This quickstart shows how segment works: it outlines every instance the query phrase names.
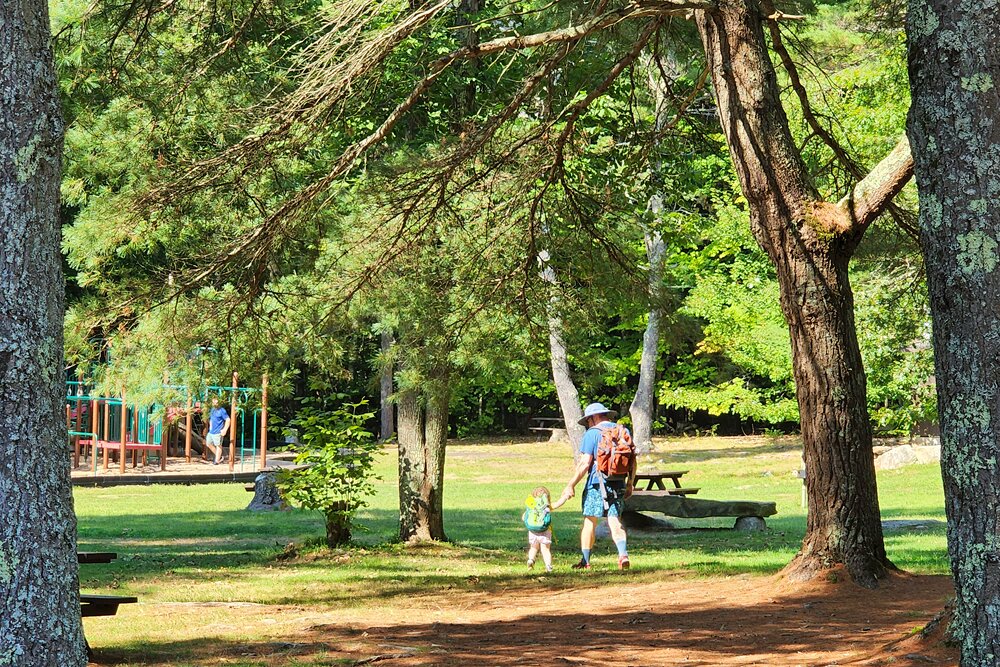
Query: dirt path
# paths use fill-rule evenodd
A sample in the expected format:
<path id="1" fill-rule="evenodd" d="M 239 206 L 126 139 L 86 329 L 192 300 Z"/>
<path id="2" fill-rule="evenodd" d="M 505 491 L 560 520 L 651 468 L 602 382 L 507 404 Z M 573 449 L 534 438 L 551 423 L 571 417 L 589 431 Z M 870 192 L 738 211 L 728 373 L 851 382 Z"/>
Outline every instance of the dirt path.
<path id="1" fill-rule="evenodd" d="M 314 627 L 311 638 L 348 648 L 343 657 L 380 657 L 379 665 L 552 665 L 587 664 L 644 665 L 928 665 L 957 665 L 953 651 L 930 641 L 902 641 L 940 612 L 952 589 L 947 577 L 893 576 L 879 591 L 865 591 L 845 581 L 793 586 L 777 578 L 742 577 L 706 580 L 669 579 L 653 584 L 580 589 L 533 596 L 508 596 L 476 600 L 457 598 L 431 622 L 423 610 L 414 609 L 410 623 L 400 619 L 367 627 L 359 623 Z"/>
<path id="2" fill-rule="evenodd" d="M 227 638 L 234 626 L 205 626 L 202 641 L 163 646 L 142 655 L 119 650 L 98 651 L 96 665 L 174 665 L 178 649 L 194 651 L 182 664 L 324 665 L 447 666 L 561 665 L 740 666 L 843 665 L 909 667 L 932 665 L 957 666 L 957 653 L 934 636 L 925 640 L 918 631 L 940 612 L 952 592 L 948 577 L 895 575 L 876 591 L 862 590 L 839 576 L 819 583 L 792 585 L 776 577 L 745 576 L 696 580 L 667 575 L 655 583 L 630 583 L 626 575 L 617 583 L 589 586 L 584 574 L 579 588 L 549 592 L 541 580 L 536 592 L 472 592 L 426 596 L 378 609 L 338 610 L 260 605 L 233 606 L 229 610 L 245 628 L 256 628 L 250 641 Z M 165 620 L 204 619 L 206 611 L 200 605 L 148 604 L 143 612 Z"/>

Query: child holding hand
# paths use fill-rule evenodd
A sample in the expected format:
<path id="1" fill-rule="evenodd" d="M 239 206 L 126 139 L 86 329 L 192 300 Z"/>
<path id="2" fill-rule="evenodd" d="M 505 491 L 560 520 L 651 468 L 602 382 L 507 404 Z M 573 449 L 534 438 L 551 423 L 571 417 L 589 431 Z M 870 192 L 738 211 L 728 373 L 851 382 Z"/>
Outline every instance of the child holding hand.
<path id="1" fill-rule="evenodd" d="M 541 552 L 546 572 L 552 572 L 551 545 L 552 541 L 551 520 L 551 511 L 563 505 L 568 499 L 565 494 L 555 503 L 550 505 L 550 495 L 548 489 L 542 485 L 535 488 L 526 500 L 527 508 L 522 518 L 524 524 L 528 531 L 528 538 L 529 548 L 527 556 L 527 565 L 529 569 L 533 568 L 537 553 Z"/>

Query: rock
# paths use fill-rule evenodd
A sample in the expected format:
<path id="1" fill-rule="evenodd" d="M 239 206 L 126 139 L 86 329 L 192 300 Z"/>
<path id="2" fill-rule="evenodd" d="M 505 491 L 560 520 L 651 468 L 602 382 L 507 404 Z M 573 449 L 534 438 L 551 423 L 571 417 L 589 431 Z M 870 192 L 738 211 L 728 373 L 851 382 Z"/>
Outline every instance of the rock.
<path id="1" fill-rule="evenodd" d="M 875 459 L 875 470 L 889 470 L 898 469 L 909 465 L 935 463 L 940 462 L 940 446 L 913 446 L 907 444 L 891 448 Z"/>
<path id="2" fill-rule="evenodd" d="M 256 477 L 255 482 L 254 496 L 246 509 L 250 511 L 271 511 L 288 509 L 288 504 L 284 501 L 276 484 L 276 473 L 272 471 L 267 472 L 262 472 Z"/>
<path id="3" fill-rule="evenodd" d="M 873 446 L 873 452 L 876 457 L 880 456 L 885 453 L 889 451 L 893 448 L 892 446 L 880 445 L 878 446 Z"/>
<path id="4" fill-rule="evenodd" d="M 917 457 L 913 447 L 910 445 L 902 445 L 893 448 L 875 459 L 875 466 L 876 470 L 889 470 L 901 468 L 913 464 L 917 462 Z"/>
<path id="5" fill-rule="evenodd" d="M 766 529 L 766 522 L 763 518 L 755 516 L 743 516 L 736 519 L 734 527 L 735 530 L 747 532 L 761 531 Z"/>
<path id="6" fill-rule="evenodd" d="M 941 449 L 940 445 L 915 446 L 914 448 L 917 456 L 917 462 L 921 464 L 934 463 L 939 463 L 941 459 Z"/>
<path id="7" fill-rule="evenodd" d="M 548 442 L 567 442 L 569 439 L 567 430 L 563 428 L 552 428 L 550 436 Z"/>

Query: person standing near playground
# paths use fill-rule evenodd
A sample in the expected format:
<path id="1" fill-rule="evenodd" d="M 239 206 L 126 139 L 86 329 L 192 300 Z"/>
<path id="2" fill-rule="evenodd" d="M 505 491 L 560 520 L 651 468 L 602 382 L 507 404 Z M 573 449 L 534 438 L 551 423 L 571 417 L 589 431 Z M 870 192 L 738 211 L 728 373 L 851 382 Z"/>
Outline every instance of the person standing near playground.
<path id="1" fill-rule="evenodd" d="M 627 570 L 630 564 L 627 548 L 627 535 L 621 519 L 624 509 L 624 502 L 633 492 L 636 460 L 629 430 L 612 421 L 617 413 L 596 402 L 585 407 L 584 416 L 579 423 L 588 428 L 580 444 L 580 456 L 574 475 L 565 488 L 560 501 L 574 497 L 576 484 L 586 477 L 582 498 L 583 524 L 581 531 L 581 560 L 571 567 L 575 569 L 590 569 L 590 559 L 599 519 L 606 516 L 611 534 L 618 552 L 618 569 Z"/>
<path id="2" fill-rule="evenodd" d="M 218 465 L 221 461 L 223 448 L 222 443 L 225 434 L 228 430 L 230 425 L 230 417 L 227 410 L 221 406 L 218 396 L 213 396 L 211 403 L 212 408 L 209 415 L 208 424 L 208 431 L 206 437 L 206 445 L 213 452 L 214 456 L 213 465 Z"/>

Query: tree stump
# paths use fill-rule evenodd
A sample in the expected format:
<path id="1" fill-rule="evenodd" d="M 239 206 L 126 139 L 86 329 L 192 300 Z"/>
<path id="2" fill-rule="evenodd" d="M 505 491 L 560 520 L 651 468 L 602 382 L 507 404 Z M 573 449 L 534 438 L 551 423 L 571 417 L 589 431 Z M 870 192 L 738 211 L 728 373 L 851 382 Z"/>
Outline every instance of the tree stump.
<path id="1" fill-rule="evenodd" d="M 276 474 L 273 470 L 259 473 L 255 480 L 254 496 L 246 509 L 250 511 L 266 511 L 285 510 L 289 508 L 288 505 L 281 496 L 280 492 L 276 484 Z"/>

